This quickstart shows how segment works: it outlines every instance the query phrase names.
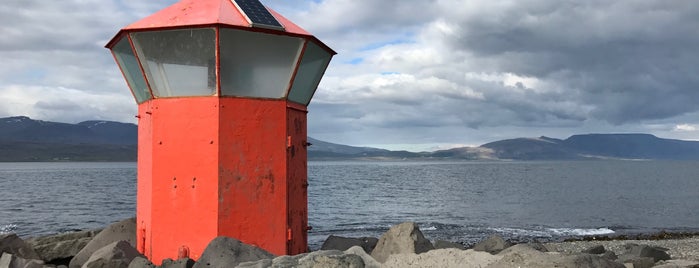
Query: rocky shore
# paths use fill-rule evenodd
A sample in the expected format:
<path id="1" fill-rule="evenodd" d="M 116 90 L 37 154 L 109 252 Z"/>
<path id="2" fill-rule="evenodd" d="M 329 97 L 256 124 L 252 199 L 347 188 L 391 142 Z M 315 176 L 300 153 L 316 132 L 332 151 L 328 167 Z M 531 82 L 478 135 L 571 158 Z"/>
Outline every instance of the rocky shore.
<path id="1" fill-rule="evenodd" d="M 407 222 L 394 226 L 379 238 L 368 237 L 354 238 L 331 236 L 324 243 L 321 250 L 293 256 L 275 256 L 264 250 L 227 237 L 218 237 L 212 240 L 199 259 L 159 260 L 158 267 L 135 250 L 135 219 L 128 219 L 113 224 L 102 230 L 93 230 L 22 239 L 14 234 L 0 235 L 0 268 L 43 268 L 47 267 L 130 268 L 156 267 L 163 268 L 296 267 L 491 267 L 663 267 L 699 267 L 699 236 L 690 236 L 679 239 L 647 240 L 578 241 L 558 243 L 533 243 L 512 245 L 500 237 L 493 236 L 467 249 L 463 245 L 447 241 L 428 241 L 415 223 Z"/>

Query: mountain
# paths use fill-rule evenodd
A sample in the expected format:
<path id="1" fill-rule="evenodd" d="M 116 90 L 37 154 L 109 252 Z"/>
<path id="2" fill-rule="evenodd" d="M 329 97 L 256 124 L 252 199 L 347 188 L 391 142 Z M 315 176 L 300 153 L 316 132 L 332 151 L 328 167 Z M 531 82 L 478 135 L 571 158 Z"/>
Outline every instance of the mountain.
<path id="1" fill-rule="evenodd" d="M 535 138 L 523 138 L 503 140 L 485 144 L 480 147 L 492 149 L 496 157 L 500 159 L 527 160 L 559 160 L 582 159 L 650 159 L 685 160 L 699 160 L 699 142 L 668 139 L 659 138 L 649 134 L 585 134 L 583 135 L 574 135 L 564 140 L 554 139 L 545 137 Z"/>
<path id="2" fill-rule="evenodd" d="M 323 141 L 308 137 L 308 142 L 312 144 L 312 145 L 308 147 L 308 159 L 313 160 L 335 159 L 342 158 L 350 159 L 373 158 L 395 158 L 399 159 L 406 158 L 414 158 L 423 156 L 419 153 L 415 153 L 406 151 L 392 151 L 383 149 L 368 147 L 357 147 L 332 143 Z"/>
<path id="3" fill-rule="evenodd" d="M 105 121 L 87 121 L 73 124 L 34 120 L 24 116 L 0 118 L 0 161 L 132 161 L 136 161 L 137 143 L 137 126 L 133 124 Z"/>
<path id="4" fill-rule="evenodd" d="M 428 152 L 393 151 L 369 147 L 358 147 L 332 143 L 308 137 L 308 141 L 312 144 L 308 149 L 308 159 L 313 160 L 363 159 L 368 160 L 397 159 L 433 160 L 446 159 L 471 160 L 568 160 L 591 159 L 657 159 L 680 160 L 699 160 L 699 142 L 658 138 L 649 134 L 585 134 L 575 135 L 563 140 L 543 136 L 536 138 L 520 138 L 503 140 L 487 143 L 477 147 L 464 147 Z M 24 116 L 0 118 L 0 162 L 15 161 L 135 161 L 137 150 L 137 126 L 133 124 L 105 121 L 87 121 L 73 124 L 34 120 Z"/>

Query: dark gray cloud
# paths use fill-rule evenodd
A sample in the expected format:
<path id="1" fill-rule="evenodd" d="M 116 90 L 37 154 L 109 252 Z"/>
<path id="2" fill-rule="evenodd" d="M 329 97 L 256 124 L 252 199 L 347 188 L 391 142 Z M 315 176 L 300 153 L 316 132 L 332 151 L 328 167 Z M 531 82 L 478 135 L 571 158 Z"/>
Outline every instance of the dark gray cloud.
<path id="1" fill-rule="evenodd" d="M 485 16 L 467 16 L 455 19 L 460 32 L 448 41 L 452 49 L 467 51 L 487 70 L 495 72 L 505 72 L 549 81 L 561 89 L 561 97 L 593 107 L 589 117 L 618 124 L 671 117 L 699 110 L 699 82 L 696 73 L 699 56 L 695 49 L 699 46 L 699 5 L 689 1 L 522 1 Z"/>

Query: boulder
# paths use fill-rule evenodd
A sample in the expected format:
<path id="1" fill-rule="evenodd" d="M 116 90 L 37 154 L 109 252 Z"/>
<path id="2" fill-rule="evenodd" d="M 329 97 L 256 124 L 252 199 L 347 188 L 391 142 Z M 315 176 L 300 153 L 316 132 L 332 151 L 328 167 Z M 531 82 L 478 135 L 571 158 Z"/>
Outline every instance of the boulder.
<path id="1" fill-rule="evenodd" d="M 380 268 L 382 264 L 378 262 L 361 247 L 357 246 L 354 246 L 344 251 L 345 254 L 353 254 L 358 256 L 363 260 L 365 268 Z"/>
<path id="2" fill-rule="evenodd" d="M 434 248 L 437 249 L 441 249 L 452 248 L 464 250 L 465 248 L 465 246 L 461 244 L 443 240 L 436 240 L 434 243 Z"/>
<path id="3" fill-rule="evenodd" d="M 351 268 L 364 268 L 364 262 L 360 256 L 353 254 L 345 254 L 344 252 L 337 250 L 322 250 L 309 253 L 292 256 L 282 256 L 274 259 L 272 263 L 272 267 L 287 267 L 310 268 L 330 268 L 334 267 Z"/>
<path id="4" fill-rule="evenodd" d="M 620 262 L 624 264 L 627 268 L 649 268 L 653 267 L 655 263 L 652 258 L 648 257 L 636 257 L 632 258 L 628 258 L 620 259 L 617 261 Z"/>
<path id="5" fill-rule="evenodd" d="M 652 267 L 656 268 L 695 268 L 699 267 L 699 262 L 695 261 L 685 260 L 665 260 L 667 261 L 662 261 L 658 262 L 655 266 Z"/>
<path id="6" fill-rule="evenodd" d="M 491 268 L 518 267 L 522 268 L 555 267 L 597 268 L 625 268 L 623 264 L 602 258 L 596 255 L 580 253 L 582 254 L 566 255 L 555 252 L 541 252 L 525 244 L 520 244 L 508 248 L 497 254 L 501 259 L 490 265 Z"/>
<path id="7" fill-rule="evenodd" d="M 42 268 L 46 267 L 43 261 L 35 259 L 27 259 L 19 257 L 9 253 L 3 252 L 0 257 L 0 268 Z"/>
<path id="8" fill-rule="evenodd" d="M 165 259 L 159 267 L 162 268 L 192 268 L 196 262 L 192 259 L 188 258 L 184 258 L 182 259 L 175 260 L 169 259 Z"/>
<path id="9" fill-rule="evenodd" d="M 486 252 L 479 252 L 472 250 L 463 250 L 451 248 L 445 249 L 437 249 L 421 254 L 408 253 L 396 254 L 389 256 L 382 267 L 391 268 L 416 267 L 442 267 L 446 268 L 477 267 L 484 267 L 495 262 L 501 258 L 501 257 L 490 254 Z"/>
<path id="10" fill-rule="evenodd" d="M 372 237 L 368 237 L 352 238 L 330 235 L 324 242 L 322 246 L 321 245 L 321 250 L 338 250 L 343 251 L 348 249 L 354 246 L 359 246 L 363 248 L 365 252 L 371 252 L 375 247 L 379 239 Z"/>
<path id="11" fill-rule="evenodd" d="M 136 247 L 136 234 L 135 236 L 136 223 L 135 218 L 131 218 L 112 224 L 97 234 L 91 241 L 72 258 L 69 264 L 69 268 L 79 268 L 86 262 L 95 251 L 115 242 L 122 241 L 128 242 L 132 247 Z"/>
<path id="12" fill-rule="evenodd" d="M 483 251 L 488 252 L 492 254 L 496 254 L 512 245 L 506 241 L 501 237 L 497 235 L 492 235 L 484 240 L 474 245 L 472 249 L 476 251 Z"/>
<path id="13" fill-rule="evenodd" d="M 59 234 L 39 237 L 28 239 L 26 242 L 31 245 L 41 258 L 43 260 L 47 263 L 51 263 L 55 264 L 62 263 L 68 264 L 68 261 L 73 257 L 92 240 L 95 235 L 102 230 L 85 230 L 87 231 L 70 232 Z"/>
<path id="14" fill-rule="evenodd" d="M 245 262 L 255 261 L 263 259 L 270 259 L 274 257 L 274 255 L 264 250 L 254 246 L 245 244 L 236 239 L 223 236 L 220 236 L 215 238 L 209 243 L 200 257 L 193 267 L 196 268 L 225 268 L 234 267 L 239 264 Z"/>
<path id="15" fill-rule="evenodd" d="M 138 256 L 134 258 L 129 265 L 128 268 L 155 268 L 156 266 L 146 258 L 142 256 Z"/>
<path id="16" fill-rule="evenodd" d="M 407 253 L 422 253 L 434 249 L 434 248 L 430 241 L 426 239 L 419 229 L 417 224 L 413 222 L 405 222 L 391 227 L 386 233 L 382 235 L 371 254 L 373 258 L 382 263 L 392 254 Z"/>
<path id="17" fill-rule="evenodd" d="M 531 243 L 527 243 L 527 245 L 534 249 L 539 251 L 542 252 L 549 252 L 550 250 L 544 244 L 537 242 L 529 242 Z"/>
<path id="18" fill-rule="evenodd" d="M 127 268 L 135 257 L 143 257 L 139 252 L 126 241 L 118 241 L 101 248 L 94 252 L 90 257 L 82 266 L 82 268 Z"/>
<path id="19" fill-rule="evenodd" d="M 629 243 L 625 245 L 626 252 L 619 256 L 620 260 L 634 259 L 640 257 L 647 257 L 651 258 L 656 262 L 663 260 L 667 260 L 671 259 L 670 255 L 666 252 L 668 249 L 660 247 L 656 247 L 645 245 L 641 245 Z"/>
<path id="20" fill-rule="evenodd" d="M 25 259 L 42 259 L 33 248 L 23 240 L 16 235 L 17 234 L 6 234 L 0 235 L 0 253 L 9 253 L 13 256 Z"/>
<path id="21" fill-rule="evenodd" d="M 606 250 L 603 245 L 597 245 L 588 248 L 582 251 L 582 253 L 595 254 L 602 254 L 606 252 Z"/>
<path id="22" fill-rule="evenodd" d="M 313 268 L 329 268 L 333 267 L 354 268 L 360 268 L 365 267 L 362 259 L 360 256 L 353 254 L 348 254 L 344 252 L 336 250 L 322 250 L 319 251 L 291 256 L 280 256 L 272 260 L 266 259 L 250 262 L 241 263 L 235 267 L 242 268 L 256 268 L 279 267 Z M 360 246 L 356 246 L 359 250 L 363 251 Z"/>

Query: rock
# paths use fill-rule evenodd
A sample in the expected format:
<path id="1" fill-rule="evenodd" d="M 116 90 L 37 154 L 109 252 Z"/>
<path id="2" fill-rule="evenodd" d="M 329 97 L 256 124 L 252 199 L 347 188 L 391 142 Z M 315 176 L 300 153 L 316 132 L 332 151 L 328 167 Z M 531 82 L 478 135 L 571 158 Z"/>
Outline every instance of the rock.
<path id="1" fill-rule="evenodd" d="M 95 235 L 102 230 L 86 230 L 88 231 L 71 232 L 27 239 L 27 243 L 32 246 L 41 258 L 43 260 L 47 263 L 57 264 L 61 263 L 68 264 L 69 259 L 73 257 L 92 240 Z"/>
<path id="2" fill-rule="evenodd" d="M 345 254 L 354 254 L 358 256 L 363 260 L 365 268 L 380 268 L 382 264 L 377 261 L 362 248 L 358 246 L 354 246 L 344 251 Z"/>
<path id="3" fill-rule="evenodd" d="M 9 253 L 3 252 L 0 257 L 0 268 L 42 268 L 46 267 L 43 261 L 35 259 L 27 259 L 19 257 Z"/>
<path id="4" fill-rule="evenodd" d="M 223 236 L 220 236 L 213 239 L 207 246 L 198 261 L 195 263 L 194 268 L 209 268 L 216 267 L 225 268 L 234 267 L 243 262 L 257 261 L 263 259 L 270 259 L 274 257 L 274 255 L 262 249 L 249 245 L 243 243 L 236 239 Z"/>
<path id="5" fill-rule="evenodd" d="M 473 250 L 478 251 L 483 251 L 488 252 L 492 254 L 496 254 L 505 249 L 511 246 L 511 244 L 507 242 L 501 237 L 497 235 L 493 235 L 473 246 Z"/>
<path id="6" fill-rule="evenodd" d="M 143 257 L 135 248 L 125 241 L 118 241 L 101 248 L 94 252 L 90 257 L 82 266 L 82 268 L 126 268 L 129 266 L 133 259 L 139 256 Z"/>
<path id="7" fill-rule="evenodd" d="M 41 259 L 41 258 L 30 245 L 20 238 L 15 234 L 5 234 L 0 236 L 0 253 L 6 252 L 13 256 L 25 259 Z"/>
<path id="8" fill-rule="evenodd" d="M 628 268 L 649 268 L 653 267 L 655 263 L 652 258 L 648 257 L 635 257 L 633 258 L 619 259 L 619 262 L 621 262 Z"/>
<path id="9" fill-rule="evenodd" d="M 658 262 L 655 266 L 652 267 L 656 268 L 699 268 L 699 262 L 695 261 L 683 260 L 665 260 L 667 261 L 662 261 Z"/>
<path id="10" fill-rule="evenodd" d="M 434 249 L 434 248 L 430 241 L 426 239 L 415 222 L 405 222 L 391 227 L 386 233 L 382 235 L 371 254 L 373 258 L 382 263 L 392 254 L 407 253 L 422 253 Z"/>
<path id="11" fill-rule="evenodd" d="M 488 267 L 496 268 L 505 267 L 536 268 L 534 267 L 565 267 L 588 268 L 624 268 L 623 264 L 602 258 L 596 255 L 580 253 L 582 254 L 566 255 L 554 252 L 541 252 L 524 244 L 520 244 L 507 248 L 496 255 L 503 257 Z"/>
<path id="12" fill-rule="evenodd" d="M 237 265 L 236 268 L 265 268 L 272 267 L 273 263 L 271 259 L 264 259 L 260 260 L 251 262 L 244 262 Z"/>
<path id="13" fill-rule="evenodd" d="M 280 256 L 272 260 L 266 259 L 250 262 L 241 263 L 235 267 L 242 268 L 256 268 L 279 267 L 314 268 L 336 267 L 353 268 L 360 268 L 365 267 L 362 259 L 359 255 L 351 254 L 336 250 L 322 250 L 319 251 L 291 256 Z M 355 246 L 359 251 L 363 251 L 360 246 Z"/>
<path id="14" fill-rule="evenodd" d="M 191 268 L 195 265 L 195 261 L 189 258 L 184 258 L 182 259 L 177 260 L 167 259 L 163 260 L 162 264 L 158 267 L 163 268 Z"/>
<path id="15" fill-rule="evenodd" d="M 488 253 L 475 251 L 471 249 L 467 250 L 463 250 L 451 248 L 445 249 L 437 249 L 424 253 L 420 254 L 408 253 L 390 255 L 382 267 L 390 268 L 415 267 L 441 267 L 448 268 L 452 267 L 456 268 L 467 267 L 484 267 L 495 262 L 502 257 L 496 256 Z"/>
<path id="16" fill-rule="evenodd" d="M 115 242 L 122 241 L 128 242 L 132 247 L 136 248 L 136 234 L 135 236 L 136 223 L 135 218 L 131 218 L 112 224 L 97 234 L 88 244 L 74 256 L 69 265 L 70 268 L 79 268 L 86 262 L 95 251 Z"/>
<path id="17" fill-rule="evenodd" d="M 331 235 L 324 241 L 322 247 L 321 245 L 321 250 L 338 250 L 343 251 L 348 249 L 354 246 L 359 246 L 363 248 L 365 252 L 371 252 L 375 247 L 379 239 L 372 237 L 350 238 Z"/>
<path id="18" fill-rule="evenodd" d="M 142 256 L 138 256 L 134 258 L 129 265 L 128 268 L 155 268 L 156 266 L 151 262 L 149 260 Z"/>
<path id="19" fill-rule="evenodd" d="M 273 261 L 272 267 L 287 267 L 310 268 L 329 268 L 333 267 L 354 268 L 361 268 L 365 267 L 362 259 L 360 256 L 353 254 L 345 254 L 344 252 L 336 250 L 324 250 L 293 256 L 284 256 L 276 258 Z"/>
<path id="20" fill-rule="evenodd" d="M 602 254 L 606 252 L 606 250 L 603 245 L 596 245 L 598 246 L 593 246 L 589 248 L 582 251 L 582 253 L 595 254 Z"/>
<path id="21" fill-rule="evenodd" d="M 616 254 L 612 251 L 607 251 L 601 254 L 596 254 L 602 258 L 610 260 L 617 260 L 618 258 Z"/>
<path id="22" fill-rule="evenodd" d="M 541 252 L 547 252 L 551 251 L 543 244 L 538 242 L 530 242 L 532 243 L 527 243 L 527 245 L 536 250 L 537 250 Z"/>
<path id="23" fill-rule="evenodd" d="M 620 260 L 630 259 L 634 259 L 636 257 L 650 257 L 656 262 L 663 260 L 667 260 L 671 259 L 670 255 L 666 252 L 668 249 L 660 247 L 654 247 L 646 245 L 628 244 L 625 247 L 627 251 L 620 256 L 619 257 Z"/>
<path id="24" fill-rule="evenodd" d="M 452 248 L 464 250 L 465 248 L 465 246 L 461 244 L 448 241 L 440 240 L 436 240 L 434 243 L 434 248 L 437 249 L 441 249 Z"/>

